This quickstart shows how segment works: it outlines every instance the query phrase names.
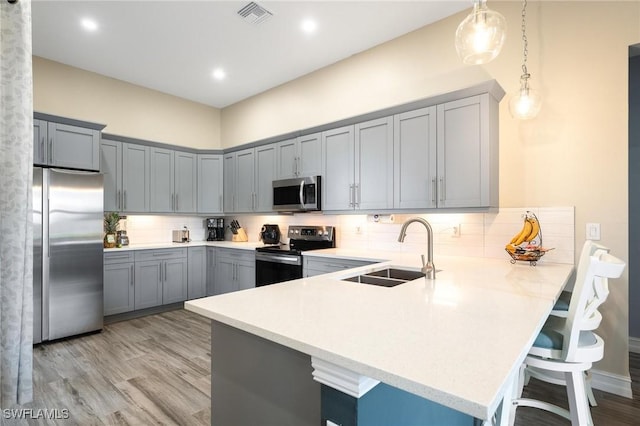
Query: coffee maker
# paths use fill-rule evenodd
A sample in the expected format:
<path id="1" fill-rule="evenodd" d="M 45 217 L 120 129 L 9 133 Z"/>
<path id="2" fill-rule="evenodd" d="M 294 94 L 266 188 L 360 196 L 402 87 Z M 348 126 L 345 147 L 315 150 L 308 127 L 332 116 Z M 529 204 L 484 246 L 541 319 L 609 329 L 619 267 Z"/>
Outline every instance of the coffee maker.
<path id="1" fill-rule="evenodd" d="M 207 236 L 207 241 L 223 241 L 225 238 L 225 231 L 224 218 L 206 218 Z"/>

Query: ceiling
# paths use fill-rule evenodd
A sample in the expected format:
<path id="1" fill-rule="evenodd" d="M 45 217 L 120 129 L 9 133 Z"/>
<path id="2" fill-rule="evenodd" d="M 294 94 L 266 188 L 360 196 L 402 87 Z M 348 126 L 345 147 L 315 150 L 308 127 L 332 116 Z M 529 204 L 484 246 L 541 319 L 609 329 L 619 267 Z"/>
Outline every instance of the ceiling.
<path id="1" fill-rule="evenodd" d="M 45 58 L 215 107 L 222 108 L 304 75 L 470 7 L 472 0 L 414 1 L 263 1 L 257 2 L 274 15 L 258 24 L 248 22 L 236 13 L 250 1 L 106 1 L 84 0 L 72 1 L 32 0 L 33 54 Z M 317 24 L 316 32 L 305 34 L 300 27 L 303 19 L 313 19 Z M 84 30 L 80 23 L 83 18 L 95 19 L 98 28 L 92 32 Z M 211 76 L 215 68 L 223 68 L 227 76 L 220 81 Z M 445 43 L 453 44 L 454 33 Z"/>

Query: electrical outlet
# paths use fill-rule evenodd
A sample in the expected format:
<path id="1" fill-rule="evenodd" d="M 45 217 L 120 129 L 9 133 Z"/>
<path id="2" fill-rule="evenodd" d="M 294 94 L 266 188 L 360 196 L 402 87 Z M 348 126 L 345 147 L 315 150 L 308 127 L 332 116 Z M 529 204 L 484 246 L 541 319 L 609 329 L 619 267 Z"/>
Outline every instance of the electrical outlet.
<path id="1" fill-rule="evenodd" d="M 460 237 L 461 233 L 461 224 L 457 224 L 452 227 L 452 232 L 451 236 L 455 238 L 456 238 Z"/>
<path id="2" fill-rule="evenodd" d="M 600 234 L 600 224 L 598 223 L 587 223 L 586 226 L 586 239 L 592 240 L 594 241 L 598 241 L 601 239 Z"/>

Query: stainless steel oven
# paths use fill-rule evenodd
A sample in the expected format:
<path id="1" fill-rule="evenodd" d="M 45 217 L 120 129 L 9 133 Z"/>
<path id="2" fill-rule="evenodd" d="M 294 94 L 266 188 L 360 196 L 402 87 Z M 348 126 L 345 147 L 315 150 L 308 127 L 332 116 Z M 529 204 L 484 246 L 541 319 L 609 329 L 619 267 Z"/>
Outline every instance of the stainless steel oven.
<path id="1" fill-rule="evenodd" d="M 331 226 L 289 226 L 287 235 L 289 239 L 289 245 L 280 244 L 256 248 L 256 286 L 262 286 L 296 279 L 303 278 L 302 251 L 335 247 L 335 228 Z"/>
<path id="2" fill-rule="evenodd" d="M 273 194 L 273 211 L 293 212 L 316 211 L 321 210 L 321 176 L 312 176 L 310 177 L 304 177 L 289 179 L 277 180 L 272 182 Z"/>

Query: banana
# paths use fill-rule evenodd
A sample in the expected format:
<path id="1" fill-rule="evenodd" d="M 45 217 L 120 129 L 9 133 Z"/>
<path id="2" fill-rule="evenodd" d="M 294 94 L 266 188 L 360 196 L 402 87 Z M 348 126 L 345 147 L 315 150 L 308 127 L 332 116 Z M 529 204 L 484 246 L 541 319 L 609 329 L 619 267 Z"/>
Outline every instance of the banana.
<path id="1" fill-rule="evenodd" d="M 513 243 L 515 246 L 519 245 L 523 242 L 524 242 L 526 237 L 531 233 L 533 225 L 532 225 L 530 221 L 526 220 L 525 219 L 523 229 L 516 239 Z"/>
<path id="2" fill-rule="evenodd" d="M 516 249 L 516 248 L 513 244 L 509 243 L 510 244 L 507 244 L 505 248 L 508 252 L 513 253 L 515 253 Z"/>
<path id="3" fill-rule="evenodd" d="M 520 232 L 517 233 L 512 239 L 509 244 L 515 244 L 518 239 L 524 234 L 527 228 L 526 227 L 526 222 L 527 224 L 526 217 L 523 226 L 523 227 Z M 525 236 L 527 235 L 526 233 Z"/>
<path id="4" fill-rule="evenodd" d="M 524 225 L 523 225 L 521 230 L 515 235 L 513 237 L 509 243 L 509 244 L 513 244 L 517 241 L 520 236 L 524 231 Z"/>
<path id="5" fill-rule="evenodd" d="M 524 241 L 530 242 L 531 241 L 535 239 L 539 233 L 540 227 L 538 220 L 534 217 L 527 220 L 532 224 L 532 228 L 530 234 L 525 237 Z"/>

